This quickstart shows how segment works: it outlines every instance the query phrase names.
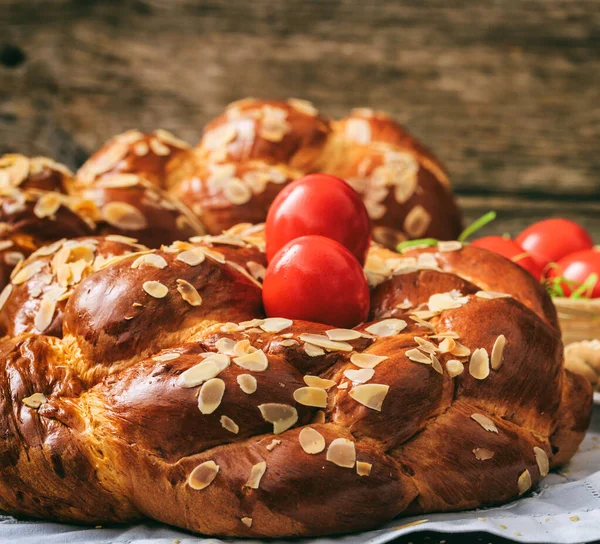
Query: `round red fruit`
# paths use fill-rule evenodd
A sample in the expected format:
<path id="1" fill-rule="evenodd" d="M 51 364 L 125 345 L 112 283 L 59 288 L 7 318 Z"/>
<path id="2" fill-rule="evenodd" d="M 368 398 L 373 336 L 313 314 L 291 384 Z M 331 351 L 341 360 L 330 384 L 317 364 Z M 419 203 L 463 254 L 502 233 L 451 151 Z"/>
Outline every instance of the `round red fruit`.
<path id="1" fill-rule="evenodd" d="M 350 328 L 359 324 L 367 319 L 370 305 L 370 294 L 363 268 L 349 250 L 334 240 L 321 236 L 310 235 L 297 238 L 288 243 L 275 254 L 268 266 L 263 284 L 263 303 L 268 316 L 311 321 L 327 324 L 335 327 Z"/>
<path id="2" fill-rule="evenodd" d="M 523 249 L 529 253 L 542 269 L 552 262 L 557 262 L 568 254 L 592 248 L 593 242 L 588 232 L 575 222 L 560 218 L 552 218 L 535 223 L 524 230 L 514 239 Z"/>
<path id="3" fill-rule="evenodd" d="M 360 196 L 353 188 L 339 178 L 323 174 L 312 174 L 299 179 L 291 183 L 277 195 L 268 212 L 265 229 L 267 258 L 270 261 L 278 250 L 293 239 L 307 235 L 321 235 L 335 240 L 350 250 L 362 265 L 365 261 L 366 253 L 370 245 L 371 228 L 368 214 Z"/>
<path id="4" fill-rule="evenodd" d="M 583 284 L 589 282 L 582 296 L 590 296 L 591 291 L 591 298 L 600 298 L 600 250 L 592 249 L 581 251 L 568 255 L 556 263 L 556 266 L 549 268 L 547 276 L 549 279 L 558 278 L 563 278 L 567 281 L 561 283 L 565 296 L 569 296 Z M 595 282 L 594 281 L 594 274 L 596 275 Z"/>
<path id="5" fill-rule="evenodd" d="M 500 236 L 487 236 L 476 240 L 471 243 L 472 246 L 486 249 L 501 255 L 517 264 L 532 274 L 539 281 L 542 274 L 542 269 L 530 255 L 521 246 L 511 239 Z"/>

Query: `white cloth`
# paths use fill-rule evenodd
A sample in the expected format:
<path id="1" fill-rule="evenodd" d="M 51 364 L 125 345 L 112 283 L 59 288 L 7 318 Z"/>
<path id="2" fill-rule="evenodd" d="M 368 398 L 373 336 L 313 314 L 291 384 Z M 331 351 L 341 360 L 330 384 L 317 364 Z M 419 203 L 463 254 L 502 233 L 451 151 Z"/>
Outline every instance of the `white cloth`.
<path id="1" fill-rule="evenodd" d="M 377 530 L 342 537 L 295 540 L 300 544 L 383 544 L 405 534 L 422 531 L 438 531 L 444 533 L 487 532 L 520 542 L 570 544 L 600 540 L 600 407 L 596 405 L 591 427 L 576 456 L 562 471 L 549 474 L 535 493 L 516 501 L 496 508 L 446 514 L 433 514 L 410 518 L 400 518 Z M 202 538 L 158 523 L 150 522 L 133 526 L 95 529 L 63 524 L 46 522 L 20 521 L 0 515 L 0 544 L 79 544 L 83 543 L 108 544 L 215 544 L 223 541 L 215 538 Z M 228 544 L 250 544 L 257 541 L 227 539 Z M 408 526 L 411 522 L 428 520 L 420 524 Z M 268 544 L 277 544 L 278 540 L 270 540 Z"/>

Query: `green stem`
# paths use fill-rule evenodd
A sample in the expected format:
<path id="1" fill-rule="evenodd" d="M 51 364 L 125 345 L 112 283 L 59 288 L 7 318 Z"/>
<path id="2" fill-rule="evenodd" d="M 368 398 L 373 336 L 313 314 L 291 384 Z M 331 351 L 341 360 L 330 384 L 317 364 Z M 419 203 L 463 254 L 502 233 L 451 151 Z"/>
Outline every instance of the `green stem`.
<path id="1" fill-rule="evenodd" d="M 476 232 L 492 221 L 496 218 L 496 211 L 490 211 L 479 218 L 470 225 L 459 235 L 458 240 L 462 242 L 466 241 L 468 237 L 469 237 Z"/>
<path id="2" fill-rule="evenodd" d="M 438 240 L 433 238 L 426 238 L 422 239 L 409 240 L 404 242 L 399 243 L 396 247 L 397 252 L 401 253 L 404 250 L 408 249 L 412 247 L 425 246 L 433 246 L 438 244 Z"/>

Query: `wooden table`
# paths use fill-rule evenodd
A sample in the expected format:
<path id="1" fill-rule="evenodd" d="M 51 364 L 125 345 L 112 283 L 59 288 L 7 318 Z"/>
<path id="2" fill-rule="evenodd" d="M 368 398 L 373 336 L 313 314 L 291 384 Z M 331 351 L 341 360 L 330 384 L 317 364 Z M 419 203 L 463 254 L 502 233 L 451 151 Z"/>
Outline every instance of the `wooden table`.
<path id="1" fill-rule="evenodd" d="M 284 98 L 295 96 L 311 100 L 328 115 L 343 116 L 354 106 L 371 106 L 392 113 L 439 155 L 450 171 L 467 222 L 494 208 L 500 217 L 480 233 L 516 233 L 525 225 L 548 216 L 565 216 L 581 222 L 600 241 L 600 2 L 593 0 L 487 0 L 483 2 L 436 0 L 251 0 L 122 0 L 118 2 L 83 0 L 0 0 L 0 151 L 48 155 L 75 168 L 107 138 L 128 128 L 166 128 L 193 143 L 198 140 L 203 125 L 230 101 L 246 96 Z M 408 537 L 401 542 L 500 542 L 486 535 L 447 537 L 428 535 Z"/>

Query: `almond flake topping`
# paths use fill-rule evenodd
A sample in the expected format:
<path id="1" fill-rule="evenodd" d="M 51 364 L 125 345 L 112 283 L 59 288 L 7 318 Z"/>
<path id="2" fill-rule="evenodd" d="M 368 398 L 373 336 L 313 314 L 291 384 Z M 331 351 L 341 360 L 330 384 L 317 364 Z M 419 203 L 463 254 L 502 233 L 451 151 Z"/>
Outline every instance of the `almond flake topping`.
<path id="1" fill-rule="evenodd" d="M 249 477 L 244 487 L 248 487 L 254 489 L 258 489 L 262 478 L 266 470 L 266 462 L 262 461 L 253 466 Z"/>
<path id="2" fill-rule="evenodd" d="M 161 269 L 167 267 L 167 263 L 165 259 L 161 256 L 153 253 L 142 255 L 135 260 L 131 265 L 131 269 L 137 269 L 143 266 L 149 266 Z"/>
<path id="3" fill-rule="evenodd" d="M 548 474 L 549 470 L 549 461 L 548 457 L 546 453 L 542 448 L 536 446 L 533 448 L 540 475 L 543 478 Z"/>
<path id="4" fill-rule="evenodd" d="M 443 374 L 443 369 L 439 360 L 435 355 L 431 354 L 430 356 L 431 360 L 432 368 L 437 372 L 440 374 Z"/>
<path id="5" fill-rule="evenodd" d="M 48 192 L 39 198 L 33 209 L 34 214 L 39 218 L 51 217 L 57 212 L 61 205 L 61 195 L 57 193 L 52 192 Z"/>
<path id="6" fill-rule="evenodd" d="M 143 290 L 151 296 L 158 299 L 163 298 L 168 294 L 168 288 L 163 284 L 157 281 L 146 281 L 143 285 Z"/>
<path id="7" fill-rule="evenodd" d="M 152 359 L 158 362 L 165 362 L 179 358 L 181 354 L 177 352 L 169 352 L 160 355 L 154 356 L 153 355 Z"/>
<path id="8" fill-rule="evenodd" d="M 406 321 L 400 319 L 390 318 L 372 324 L 364 330 L 368 331 L 367 332 L 375 335 L 381 337 L 393 336 L 398 334 L 407 327 Z"/>
<path id="9" fill-rule="evenodd" d="M 233 359 L 233 362 L 242 368 L 246 370 L 259 372 L 264 371 L 268 368 L 268 360 L 265 354 L 262 350 L 257 350 L 252 352 Z"/>
<path id="10" fill-rule="evenodd" d="M 432 362 L 431 358 L 427 355 L 422 352 L 418 349 L 414 348 L 409 350 L 405 353 L 408 359 L 414 362 L 418 362 L 424 364 L 431 364 Z"/>
<path id="11" fill-rule="evenodd" d="M 351 363 L 360 368 L 374 368 L 389 357 L 385 356 L 380 356 L 371 354 L 363 353 L 354 353 L 350 359 Z"/>
<path id="12" fill-rule="evenodd" d="M 524 472 L 522 472 L 518 479 L 518 485 L 519 495 L 521 495 L 528 491 L 532 486 L 532 481 L 531 476 L 529 470 L 526 469 Z"/>
<path id="13" fill-rule="evenodd" d="M 230 360 L 228 356 L 214 353 L 216 354 L 210 354 L 200 363 L 188 369 L 179 376 L 178 380 L 178 384 L 183 387 L 188 388 L 195 387 L 215 377 L 230 365 Z"/>
<path id="14" fill-rule="evenodd" d="M 262 330 L 268 333 L 278 333 L 288 328 L 293 325 L 293 321 L 289 319 L 283 318 L 266 318 L 259 326 Z"/>
<path id="15" fill-rule="evenodd" d="M 237 178 L 231 178 L 223 189 L 223 194 L 228 201 L 235 205 L 241 205 L 247 203 L 252 197 L 252 192 L 248 186 L 241 180 Z"/>
<path id="16" fill-rule="evenodd" d="M 296 409 L 292 406 L 286 404 L 272 403 L 258 405 L 258 407 L 264 420 L 273 424 L 273 430 L 274 434 L 280 434 L 293 426 L 298 420 L 298 414 Z"/>
<path id="17" fill-rule="evenodd" d="M 56 298 L 49 296 L 44 296 L 34 319 L 34 325 L 39 332 L 44 332 L 52 322 L 56 307 Z"/>
<path id="18" fill-rule="evenodd" d="M 354 383 L 362 384 L 368 381 L 375 375 L 375 369 L 365 369 L 355 370 L 349 369 L 345 370 L 343 374 L 348 379 Z"/>
<path id="19" fill-rule="evenodd" d="M 381 384 L 367 384 L 363 385 L 359 385 L 355 387 L 348 393 L 354 400 L 367 407 L 376 411 L 381 411 L 383 403 L 389 391 L 389 386 Z"/>
<path id="20" fill-rule="evenodd" d="M 321 424 L 325 423 L 325 412 L 322 410 L 318 410 L 314 415 L 313 420 L 312 418 L 312 423 L 317 424 Z"/>
<path id="21" fill-rule="evenodd" d="M 218 352 L 230 356 L 236 355 L 234 349 L 236 345 L 235 341 L 229 338 L 221 338 L 214 344 Z"/>
<path id="22" fill-rule="evenodd" d="M 257 351 L 257 348 L 253 347 L 248 339 L 244 339 L 239 341 L 234 345 L 233 350 L 235 356 L 240 357 Z M 249 332 L 253 330 L 249 329 Z"/>
<path id="23" fill-rule="evenodd" d="M 491 459 L 494 455 L 494 454 L 495 453 L 488 449 L 484 448 L 475 448 L 474 450 L 473 448 L 473 453 L 478 460 L 483 461 Z"/>
<path id="24" fill-rule="evenodd" d="M 475 293 L 475 296 L 485 299 L 508 298 L 512 296 L 509 294 L 497 292 L 480 290 Z"/>
<path id="25" fill-rule="evenodd" d="M 451 241 L 439 241 L 437 245 L 439 252 L 449 252 L 458 251 L 462 249 L 463 245 L 460 241 L 453 240 Z"/>
<path id="26" fill-rule="evenodd" d="M 329 351 L 352 351 L 352 347 L 350 344 L 343 342 L 337 342 L 330 340 L 327 336 L 315 334 L 301 334 L 299 337 L 301 341 L 323 348 Z"/>
<path id="27" fill-rule="evenodd" d="M 287 99 L 287 101 L 293 108 L 302 113 L 309 116 L 314 117 L 318 114 L 318 111 L 311 102 L 307 100 L 294 98 Z"/>
<path id="28" fill-rule="evenodd" d="M 440 341 L 439 346 L 439 351 L 443 354 L 452 352 L 455 349 L 456 345 L 456 341 L 451 337 L 445 337 Z"/>
<path id="29" fill-rule="evenodd" d="M 431 215 L 426 211 L 424 207 L 420 205 L 416 205 L 409 211 L 404 220 L 403 227 L 404 232 L 411 238 L 419 238 L 423 236 L 427 230 L 431 222 Z"/>
<path id="30" fill-rule="evenodd" d="M 15 285 L 19 285 L 30 279 L 32 277 L 37 274 L 45 267 L 45 262 L 37 260 L 28 264 L 20 269 L 12 279 L 12 283 Z"/>
<path id="31" fill-rule="evenodd" d="M 313 455 L 322 452 L 326 446 L 325 438 L 316 430 L 310 427 L 304 427 L 299 434 L 299 441 L 302 448 L 306 453 Z"/>
<path id="32" fill-rule="evenodd" d="M 488 417 L 482 414 L 478 413 L 473 413 L 471 416 L 472 419 L 478 423 L 484 430 L 498 434 L 498 430 L 494 422 Z"/>
<path id="33" fill-rule="evenodd" d="M 446 368 L 448 373 L 451 378 L 455 377 L 461 374 L 464 370 L 464 365 L 460 361 L 456 360 L 448 360 L 446 363 Z"/>
<path id="34" fill-rule="evenodd" d="M 2 240 L 4 241 L 0 241 L 0 251 L 3 251 L 9 248 L 14 246 L 14 242 L 10 240 Z"/>
<path id="35" fill-rule="evenodd" d="M 456 357 L 468 357 L 471 353 L 471 349 L 458 342 L 455 342 L 455 346 L 451 351 L 450 353 Z"/>
<path id="36" fill-rule="evenodd" d="M 431 342 L 420 337 L 415 336 L 414 338 L 415 342 L 419 345 L 419 349 L 424 352 L 429 354 L 433 354 L 441 350 L 436 345 Z"/>
<path id="37" fill-rule="evenodd" d="M 303 388 L 296 389 L 293 394 L 294 400 L 300 404 L 313 407 L 324 408 L 327 406 L 327 392 L 323 389 L 315 387 L 301 387 Z"/>
<path id="38" fill-rule="evenodd" d="M 194 286 L 185 280 L 183 279 L 177 279 L 177 290 L 180 294 L 184 301 L 195 307 L 202 305 L 202 298 Z"/>
<path id="39" fill-rule="evenodd" d="M 503 358 L 504 350 L 506 343 L 506 337 L 503 335 L 499 335 L 496 339 L 493 346 L 491 356 L 491 365 L 492 369 L 497 370 L 502 366 L 503 362 Z"/>
<path id="40" fill-rule="evenodd" d="M 280 342 L 280 345 L 285 347 L 289 347 L 297 345 L 299 345 L 299 342 L 293 339 L 289 338 L 287 338 Z"/>
<path id="41" fill-rule="evenodd" d="M 228 416 L 222 415 L 220 419 L 221 426 L 228 431 L 234 434 L 238 434 L 239 430 L 239 426 L 230 418 Z"/>
<path id="42" fill-rule="evenodd" d="M 312 387 L 320 388 L 326 390 L 327 390 L 336 385 L 336 382 L 332 380 L 320 378 L 319 376 L 305 375 L 303 379 L 307 386 Z"/>
<path id="43" fill-rule="evenodd" d="M 241 520 L 242 523 L 249 528 L 252 526 L 253 520 L 251 517 L 242 517 Z"/>
<path id="44" fill-rule="evenodd" d="M 273 451 L 273 449 L 277 446 L 281 444 L 281 440 L 275 439 L 273 439 L 270 444 L 267 445 L 266 448 L 269 451 Z"/>
<path id="45" fill-rule="evenodd" d="M 333 329 L 325 332 L 328 338 L 333 341 L 348 341 L 358 339 L 363 335 L 360 332 L 352 329 Z"/>
<path id="46" fill-rule="evenodd" d="M 313 344 L 309 343 L 305 343 L 304 346 L 304 350 L 307 355 L 311 357 L 317 357 L 325 355 L 325 351 L 321 348 Z"/>
<path id="47" fill-rule="evenodd" d="M 209 486 L 215 479 L 219 470 L 219 466 L 214 461 L 210 460 L 203 463 L 194 468 L 188 478 L 187 483 L 192 489 L 201 490 Z"/>
<path id="48" fill-rule="evenodd" d="M 264 266 L 260 264 L 253 261 L 249 261 L 245 264 L 250 273 L 256 280 L 261 281 L 263 280 L 266 272 L 266 270 Z"/>
<path id="49" fill-rule="evenodd" d="M 225 382 L 218 378 L 212 378 L 207 381 L 201 386 L 198 398 L 198 406 L 202 414 L 211 414 L 220 406 L 225 389 Z"/>
<path id="50" fill-rule="evenodd" d="M 356 454 L 354 442 L 344 438 L 337 438 L 331 442 L 327 451 L 326 459 L 331 462 L 341 467 L 350 468 L 354 467 L 356 460 Z"/>
<path id="51" fill-rule="evenodd" d="M 190 266 L 196 266 L 201 263 L 205 260 L 206 256 L 202 248 L 194 248 L 182 252 L 177 255 L 176 259 Z"/>
<path id="52" fill-rule="evenodd" d="M 428 302 L 428 306 L 431 311 L 438 312 L 451 309 L 456 309 L 461 307 L 467 303 L 469 299 L 465 296 L 462 296 L 460 292 L 451 291 L 447 293 L 438 293 L 431 295 Z"/>
<path id="53" fill-rule="evenodd" d="M 253 394 L 257 389 L 257 381 L 255 377 L 249 374 L 241 374 L 237 376 L 237 383 L 239 384 L 240 388 L 244 393 L 249 394 Z"/>
<path id="54" fill-rule="evenodd" d="M 476 379 L 480 380 L 484 379 L 488 377 L 490 372 L 489 361 L 489 356 L 487 352 L 484 348 L 477 348 L 471 356 L 469 364 L 469 373 Z"/>
<path id="55" fill-rule="evenodd" d="M 3 308 L 11 294 L 13 289 L 13 285 L 9 283 L 4 288 L 0 294 L 0 310 Z"/>
<path id="56" fill-rule="evenodd" d="M 103 219 L 110 224 L 118 228 L 125 230 L 140 230 L 147 227 L 147 220 L 140 210 L 129 204 L 124 202 L 110 202 L 104 206 L 101 211 Z"/>
<path id="57" fill-rule="evenodd" d="M 357 474 L 360 476 L 369 476 L 371 472 L 372 466 L 372 464 L 367 462 L 359 461 L 356 464 Z"/>
<path id="58" fill-rule="evenodd" d="M 46 396 L 39 392 L 31 395 L 22 399 L 22 403 L 29 407 L 34 409 L 38 409 L 41 405 L 47 402 Z"/>

